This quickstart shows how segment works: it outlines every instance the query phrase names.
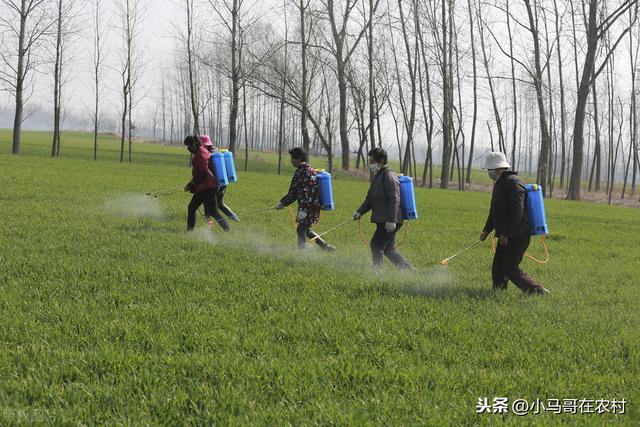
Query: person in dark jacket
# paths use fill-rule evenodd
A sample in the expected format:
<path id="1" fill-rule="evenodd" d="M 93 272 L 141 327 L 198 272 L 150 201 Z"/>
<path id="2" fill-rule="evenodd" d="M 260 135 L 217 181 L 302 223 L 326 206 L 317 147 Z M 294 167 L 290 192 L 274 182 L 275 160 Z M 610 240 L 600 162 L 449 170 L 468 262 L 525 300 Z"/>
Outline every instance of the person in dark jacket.
<path id="1" fill-rule="evenodd" d="M 224 197 L 226 192 L 227 186 L 221 186 L 219 182 L 216 193 L 216 200 L 218 209 L 230 219 L 235 222 L 239 222 L 239 217 L 226 205 L 224 201 Z M 203 146 L 209 151 L 210 155 L 218 151 L 218 150 L 213 144 L 209 136 L 207 135 L 200 135 L 199 137 Z M 209 160 L 209 167 L 212 168 L 212 164 Z M 215 170 L 212 169 L 212 173 L 213 173 L 215 177 Z M 206 212 L 204 213 L 207 215 L 209 214 Z M 205 209 L 206 211 L 206 204 Z"/>
<path id="2" fill-rule="evenodd" d="M 531 227 L 528 219 L 526 198 L 527 191 L 517 175 L 511 168 L 504 154 L 500 152 L 491 152 L 486 156 L 484 168 L 488 170 L 488 174 L 495 183 L 493 188 L 490 211 L 483 230 L 480 235 L 480 240 L 484 241 L 491 232 L 495 229 L 495 235 L 498 239 L 498 245 L 494 256 L 492 268 L 493 290 L 506 290 L 509 279 L 525 293 L 543 295 L 549 292 L 526 273 L 521 270 L 519 266 L 529 245 Z"/>
<path id="3" fill-rule="evenodd" d="M 280 200 L 275 209 L 282 209 L 298 200 L 298 209 L 296 217 L 297 226 L 298 246 L 299 249 L 304 249 L 306 244 L 306 238 L 314 239 L 315 243 L 322 249 L 326 251 L 334 251 L 335 247 L 328 244 L 320 238 L 317 238 L 317 234 L 312 230 L 312 225 L 319 221 L 320 213 L 320 200 L 319 189 L 315 171 L 307 162 L 307 154 L 302 148 L 296 147 L 289 151 L 291 158 L 291 163 L 296 169 L 292 179 L 288 193 Z"/>
<path id="4" fill-rule="evenodd" d="M 376 230 L 370 242 L 373 264 L 377 266 L 383 264 L 383 256 L 386 256 L 397 268 L 416 270 L 395 248 L 395 236 L 403 224 L 403 216 L 400 201 L 400 189 L 398 177 L 387 165 L 388 156 L 385 150 L 381 148 L 375 148 L 368 152 L 370 169 L 373 174 L 373 178 L 365 200 L 354 214 L 353 219 L 358 220 L 367 212 L 372 211 L 371 222 L 376 224 Z"/>
<path id="5" fill-rule="evenodd" d="M 185 186 L 184 190 L 194 194 L 188 206 L 187 227 L 187 231 L 193 231 L 196 221 L 196 213 L 199 207 L 204 203 L 206 216 L 212 216 L 225 231 L 229 231 L 229 226 L 219 212 L 217 208 L 216 198 L 217 182 L 214 175 L 209 168 L 209 163 L 210 153 L 202 144 L 200 140 L 197 136 L 187 136 L 184 141 L 184 145 L 186 145 L 189 152 L 193 154 L 192 165 L 192 180 Z"/>

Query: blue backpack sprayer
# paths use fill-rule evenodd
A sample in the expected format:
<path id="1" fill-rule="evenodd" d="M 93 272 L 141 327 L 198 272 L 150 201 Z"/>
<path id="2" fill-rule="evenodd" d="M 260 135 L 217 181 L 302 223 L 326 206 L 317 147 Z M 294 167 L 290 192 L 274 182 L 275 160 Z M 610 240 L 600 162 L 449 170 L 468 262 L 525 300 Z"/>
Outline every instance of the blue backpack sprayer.
<path id="1" fill-rule="evenodd" d="M 224 160 L 227 178 L 229 183 L 237 183 L 238 179 L 235 166 L 233 153 L 230 151 L 225 149 L 220 151 L 223 156 Z"/>
<path id="2" fill-rule="evenodd" d="M 212 154 L 210 158 L 210 162 L 216 178 L 219 187 L 223 187 L 228 185 L 229 181 L 224 154 L 219 151 Z"/>
<path id="3" fill-rule="evenodd" d="M 327 172 L 322 169 L 320 169 L 315 171 L 317 172 L 316 179 L 318 183 L 320 199 L 321 206 L 321 210 L 327 211 L 331 211 L 335 208 L 333 196 L 332 181 L 331 174 Z"/>
<path id="4" fill-rule="evenodd" d="M 324 211 L 331 211 L 335 209 L 335 205 L 333 196 L 332 179 L 331 174 L 322 169 L 316 169 L 316 180 L 318 184 L 320 203 L 320 209 Z M 329 233 L 351 221 L 351 220 L 342 223 L 318 235 L 311 239 L 312 242 L 321 237 Z M 293 214 L 291 211 L 292 217 L 293 218 Z"/>

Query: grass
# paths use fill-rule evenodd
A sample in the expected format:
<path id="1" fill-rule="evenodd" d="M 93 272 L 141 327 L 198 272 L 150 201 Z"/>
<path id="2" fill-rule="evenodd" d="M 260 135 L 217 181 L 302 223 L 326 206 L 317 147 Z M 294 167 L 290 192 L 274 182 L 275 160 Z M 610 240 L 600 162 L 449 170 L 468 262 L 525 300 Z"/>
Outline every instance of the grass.
<path id="1" fill-rule="evenodd" d="M 184 232 L 188 195 L 180 193 L 155 199 L 144 198 L 144 193 L 183 184 L 190 179 L 183 148 L 136 145 L 134 164 L 118 164 L 116 142 L 105 140 L 98 163 L 91 161 L 91 145 L 82 134 L 67 135 L 60 159 L 49 159 L 47 134 L 26 133 L 21 156 L 10 156 L 9 133 L 0 131 L 0 385 L 0 425 L 122 424 L 309 425 L 460 425 L 501 424 L 638 425 L 640 393 L 638 285 L 640 266 L 638 210 L 547 199 L 551 260 L 545 267 L 525 260 L 522 267 L 552 291 L 552 298 L 526 297 L 513 287 L 495 296 L 490 290 L 490 248 L 477 248 L 452 261 L 445 271 L 438 261 L 475 240 L 483 224 L 489 203 L 489 194 L 416 189 L 420 219 L 411 223 L 408 240 L 400 250 L 422 273 L 401 274 L 388 267 L 378 272 L 371 270 L 368 251 L 350 224 L 327 237 L 340 250 L 328 256 L 314 249 L 301 254 L 295 250 L 295 235 L 286 210 L 245 217 L 228 235 L 201 227 L 192 235 Z M 547 413 L 524 416 L 475 414 L 478 397 L 523 399 L 627 399 L 626 414 L 579 415 Z M 229 188 L 227 202 L 238 214 L 273 205 L 287 191 L 289 168 L 282 176 L 258 171 L 240 172 L 240 181 Z M 348 218 L 366 194 L 365 182 L 338 177 L 334 184 L 337 210 L 324 214 L 317 230 L 324 231 Z M 535 242 L 529 251 L 539 255 L 542 248 Z M 273 163 L 266 155 L 256 169 Z M 371 224 L 363 224 L 365 236 L 372 235 Z"/>

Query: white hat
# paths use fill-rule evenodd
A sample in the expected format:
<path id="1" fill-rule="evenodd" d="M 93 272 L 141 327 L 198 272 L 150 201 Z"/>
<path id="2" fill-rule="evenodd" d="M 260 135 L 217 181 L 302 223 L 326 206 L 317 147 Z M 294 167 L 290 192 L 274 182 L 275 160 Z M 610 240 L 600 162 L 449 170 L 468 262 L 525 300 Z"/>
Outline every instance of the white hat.
<path id="1" fill-rule="evenodd" d="M 510 164 L 507 161 L 505 155 L 501 152 L 490 152 L 486 155 L 484 165 L 484 169 L 496 169 L 507 168 L 507 169 L 511 168 Z"/>

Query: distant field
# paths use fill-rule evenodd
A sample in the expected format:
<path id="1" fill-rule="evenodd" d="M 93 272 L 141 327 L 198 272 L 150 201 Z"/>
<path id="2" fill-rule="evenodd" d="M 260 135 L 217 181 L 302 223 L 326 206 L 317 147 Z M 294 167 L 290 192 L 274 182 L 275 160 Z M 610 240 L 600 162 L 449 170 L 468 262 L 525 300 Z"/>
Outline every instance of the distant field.
<path id="1" fill-rule="evenodd" d="M 184 232 L 188 194 L 180 193 L 149 200 L 144 193 L 183 185 L 191 178 L 184 147 L 135 144 L 134 163 L 119 164 L 116 139 L 104 137 L 96 163 L 86 134 L 66 134 L 59 159 L 49 158 L 49 134 L 26 132 L 21 156 L 10 155 L 10 133 L 0 130 L 0 425 L 186 425 L 558 425 L 640 425 L 640 326 L 638 277 L 640 272 L 640 210 L 548 199 L 550 262 L 545 266 L 526 260 L 522 267 L 552 291 L 551 298 L 525 297 L 512 285 L 501 295 L 490 292 L 490 244 L 459 256 L 446 270 L 438 261 L 475 241 L 486 216 L 490 195 L 486 193 L 416 189 L 420 219 L 412 222 L 402 252 L 421 272 L 401 275 L 389 267 L 372 271 L 368 248 L 361 242 L 352 223 L 327 236 L 339 251 L 328 255 L 313 249 L 300 253 L 295 250 L 295 234 L 286 210 L 244 217 L 228 235 L 201 226 L 192 235 Z M 273 173 L 273 154 L 251 153 L 250 170 L 229 188 L 227 202 L 238 214 L 274 205 L 287 189 L 292 170 L 288 163 L 281 177 Z M 555 414 L 548 410 L 525 416 L 476 414 L 478 399 L 499 397 L 548 403 L 548 399 L 626 400 L 625 414 Z M 324 213 L 317 230 L 323 231 L 349 218 L 366 194 L 367 182 L 338 175 L 334 185 L 337 211 Z M 542 258 L 542 247 L 535 240 L 529 251 Z M 366 221 L 362 228 L 368 240 L 373 229 Z"/>
<path id="2" fill-rule="evenodd" d="M 132 158 L 134 163 L 149 163 L 175 165 L 186 165 L 188 154 L 183 144 L 169 144 L 163 145 L 134 142 Z M 93 159 L 93 135 L 86 132 L 64 132 L 60 152 L 60 157 L 70 159 L 89 160 Z M 43 157 L 50 157 L 51 151 L 51 132 L 33 132 L 27 131 L 22 134 L 22 153 L 30 156 Z M 277 173 L 278 154 L 271 152 L 249 151 L 247 166 L 247 171 Z M 98 161 L 120 161 L 120 137 L 112 134 L 100 134 L 98 141 Z M 346 174 L 340 170 L 341 159 L 339 154 L 334 160 L 334 168 L 333 175 L 339 179 L 366 179 L 368 171 L 361 165 L 359 170 L 355 168 L 355 159 L 351 161 L 352 171 Z M 7 142 L 0 147 L 0 154 L 11 154 L 11 131 L 6 129 L 0 129 L 0 141 Z M 473 170 L 472 179 L 474 183 L 489 185 L 490 181 L 485 171 Z M 287 151 L 284 150 L 282 160 L 282 174 L 288 175 L 293 172 Z M 315 167 L 328 169 L 328 163 L 326 157 L 311 156 L 311 162 Z M 242 146 L 240 150 L 236 155 L 236 162 L 238 170 L 243 170 L 245 162 L 245 152 Z M 437 181 L 441 170 L 437 165 L 434 169 L 434 185 L 438 185 Z M 424 165 L 424 159 L 417 166 L 421 178 Z M 391 160 L 391 164 L 394 170 L 399 170 L 399 162 Z M 128 161 L 128 146 L 125 141 L 125 161 Z"/>

